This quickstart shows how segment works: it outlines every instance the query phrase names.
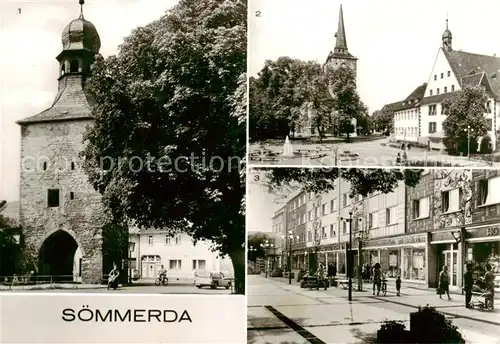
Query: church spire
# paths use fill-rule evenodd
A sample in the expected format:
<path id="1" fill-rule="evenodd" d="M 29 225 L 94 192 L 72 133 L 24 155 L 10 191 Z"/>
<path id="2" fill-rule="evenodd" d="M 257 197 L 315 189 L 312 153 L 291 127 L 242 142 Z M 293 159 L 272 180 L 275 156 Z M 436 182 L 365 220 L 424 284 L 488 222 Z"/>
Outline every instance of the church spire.
<path id="1" fill-rule="evenodd" d="M 447 15 L 446 22 L 446 28 L 442 36 L 442 47 L 447 51 L 452 51 L 452 34 L 448 26 L 448 17 Z"/>
<path id="2" fill-rule="evenodd" d="M 338 27 L 337 32 L 335 36 L 336 38 L 336 43 L 334 51 L 336 53 L 345 53 L 348 51 L 347 44 L 345 29 L 344 25 L 343 12 L 342 5 L 340 5 L 339 17 L 338 22 Z"/>

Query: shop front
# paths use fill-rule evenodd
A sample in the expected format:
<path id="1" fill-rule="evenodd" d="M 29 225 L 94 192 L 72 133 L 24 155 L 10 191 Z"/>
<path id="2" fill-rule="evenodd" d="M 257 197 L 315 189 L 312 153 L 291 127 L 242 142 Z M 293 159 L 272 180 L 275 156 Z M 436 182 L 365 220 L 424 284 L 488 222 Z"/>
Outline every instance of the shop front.
<path id="1" fill-rule="evenodd" d="M 363 251 L 363 266 L 369 264 L 372 268 L 375 263 L 380 263 L 382 271 L 388 279 L 396 278 L 399 275 L 403 281 L 421 283 L 425 283 L 426 279 L 426 233 L 421 234 L 413 234 L 384 238 L 370 240 L 364 244 Z"/>
<path id="2" fill-rule="evenodd" d="M 321 248 L 321 253 L 324 258 L 323 261 L 327 266 L 330 264 L 334 264 L 337 269 L 337 273 L 342 275 L 346 273 L 346 265 L 345 267 L 346 262 L 345 258 L 346 252 L 346 248 L 345 244 L 334 244 L 330 245 L 326 245 Z"/>
<path id="3" fill-rule="evenodd" d="M 429 263 L 429 287 L 438 287 L 439 283 L 439 275 L 445 265 L 447 267 L 450 278 L 450 290 L 460 290 L 463 284 L 463 244 L 462 237 L 464 236 L 463 229 L 458 228 L 442 231 L 432 233 L 430 238 Z"/>
<path id="4" fill-rule="evenodd" d="M 466 228 L 465 243 L 465 262 L 472 264 L 473 270 L 473 275 L 476 280 L 479 278 L 484 276 L 488 264 L 492 267 L 492 271 L 495 276 L 495 291 L 496 297 L 499 297 L 500 291 L 500 224 L 494 226 L 491 225 L 487 226 Z"/>

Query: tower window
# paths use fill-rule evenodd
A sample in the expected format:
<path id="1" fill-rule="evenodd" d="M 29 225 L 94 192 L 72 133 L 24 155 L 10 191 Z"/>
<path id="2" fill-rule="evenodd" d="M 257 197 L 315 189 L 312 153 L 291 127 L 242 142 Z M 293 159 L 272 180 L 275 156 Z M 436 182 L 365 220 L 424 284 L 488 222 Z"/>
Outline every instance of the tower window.
<path id="1" fill-rule="evenodd" d="M 74 192 L 70 192 L 70 199 L 73 200 L 74 200 Z"/>
<path id="2" fill-rule="evenodd" d="M 47 170 L 47 162 L 44 162 L 43 165 L 43 170 Z"/>
<path id="3" fill-rule="evenodd" d="M 447 73 L 448 78 L 449 77 L 451 76 L 451 72 L 449 70 Z"/>
<path id="4" fill-rule="evenodd" d="M 74 170 L 75 168 L 75 163 L 73 162 L 71 162 L 71 170 Z"/>
<path id="5" fill-rule="evenodd" d="M 59 207 L 59 189 L 49 189 L 47 199 L 48 207 Z"/>
<path id="6" fill-rule="evenodd" d="M 79 66 L 78 60 L 72 60 L 70 63 L 70 71 L 71 73 L 75 73 L 78 72 Z"/>

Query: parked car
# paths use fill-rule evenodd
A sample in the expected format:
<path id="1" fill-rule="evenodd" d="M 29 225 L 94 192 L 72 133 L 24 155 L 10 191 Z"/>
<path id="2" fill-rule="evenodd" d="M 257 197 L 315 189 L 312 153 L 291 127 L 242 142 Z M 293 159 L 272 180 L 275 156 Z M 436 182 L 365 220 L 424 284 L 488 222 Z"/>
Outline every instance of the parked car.
<path id="1" fill-rule="evenodd" d="M 210 272 L 206 270 L 199 270 L 195 272 L 195 285 L 197 288 L 208 287 L 215 289 L 219 287 L 224 287 L 228 289 L 232 286 L 232 278 L 225 275 L 221 272 Z"/>

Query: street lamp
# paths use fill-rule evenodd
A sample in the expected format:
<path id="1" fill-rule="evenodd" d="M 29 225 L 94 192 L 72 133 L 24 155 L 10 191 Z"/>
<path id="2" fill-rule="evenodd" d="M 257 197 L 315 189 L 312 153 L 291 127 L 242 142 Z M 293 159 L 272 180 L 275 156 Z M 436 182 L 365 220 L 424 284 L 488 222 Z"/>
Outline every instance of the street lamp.
<path id="1" fill-rule="evenodd" d="M 265 240 L 263 244 L 261 244 L 261 246 L 265 251 L 265 265 L 266 263 L 265 270 L 265 277 L 268 278 L 268 266 L 269 268 L 268 250 L 269 248 L 274 246 L 273 244 L 268 242 L 268 240 Z"/>
<path id="2" fill-rule="evenodd" d="M 348 300 L 352 302 L 352 272 L 353 268 L 352 251 L 352 223 L 353 219 L 352 217 L 353 213 L 349 211 L 349 218 L 345 218 L 341 217 L 341 220 L 349 223 L 349 250 L 345 250 L 347 251 L 347 262 L 348 270 L 347 268 L 348 276 Z"/>
<path id="3" fill-rule="evenodd" d="M 470 125 L 468 125 L 466 129 L 463 130 L 467 132 L 467 139 L 468 143 L 467 148 L 467 156 L 469 160 L 470 158 L 470 136 L 471 132 L 474 132 L 474 129 L 471 129 Z"/>
<path id="4" fill-rule="evenodd" d="M 128 261 L 129 265 L 129 279 L 128 283 L 131 284 L 132 284 L 132 274 L 131 259 L 131 255 L 133 251 L 134 253 L 135 247 L 135 242 L 130 242 L 128 243 L 129 253 Z"/>
<path id="5" fill-rule="evenodd" d="M 286 239 L 286 245 L 288 245 L 288 265 L 289 281 L 289 285 L 291 285 L 292 275 L 292 240 L 295 238 L 299 239 L 299 236 L 294 236 L 292 231 L 290 229 L 287 236 L 282 236 L 282 239 Z"/>

